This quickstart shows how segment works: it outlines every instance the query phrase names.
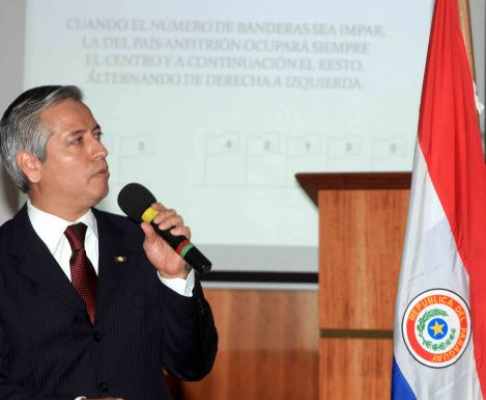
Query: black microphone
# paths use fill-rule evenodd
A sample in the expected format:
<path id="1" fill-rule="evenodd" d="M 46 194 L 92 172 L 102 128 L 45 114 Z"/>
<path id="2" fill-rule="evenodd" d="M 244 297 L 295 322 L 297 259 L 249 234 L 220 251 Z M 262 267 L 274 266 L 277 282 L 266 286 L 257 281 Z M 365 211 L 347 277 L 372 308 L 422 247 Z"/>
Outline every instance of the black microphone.
<path id="1" fill-rule="evenodd" d="M 157 202 L 154 196 L 148 189 L 141 185 L 136 183 L 129 183 L 120 192 L 118 196 L 118 205 L 125 214 L 132 219 L 138 222 L 144 221 L 150 223 L 154 229 L 156 233 L 164 239 L 188 264 L 192 268 L 201 274 L 210 271 L 212 264 L 185 236 L 181 235 L 176 236 L 170 233 L 171 228 L 165 230 L 161 230 L 152 222 L 159 212 L 151 207 L 152 203 Z"/>

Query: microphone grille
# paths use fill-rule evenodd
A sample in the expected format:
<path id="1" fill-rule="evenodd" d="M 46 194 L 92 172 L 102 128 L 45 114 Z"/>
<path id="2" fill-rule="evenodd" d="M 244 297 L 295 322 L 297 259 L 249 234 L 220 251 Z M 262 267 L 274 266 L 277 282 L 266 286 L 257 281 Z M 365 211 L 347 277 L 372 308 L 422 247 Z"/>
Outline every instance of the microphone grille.
<path id="1" fill-rule="evenodd" d="M 136 221 L 141 222 L 143 214 L 156 200 L 153 194 L 146 188 L 144 186 L 137 183 L 129 183 L 120 192 L 117 199 L 119 207 L 127 216 Z"/>

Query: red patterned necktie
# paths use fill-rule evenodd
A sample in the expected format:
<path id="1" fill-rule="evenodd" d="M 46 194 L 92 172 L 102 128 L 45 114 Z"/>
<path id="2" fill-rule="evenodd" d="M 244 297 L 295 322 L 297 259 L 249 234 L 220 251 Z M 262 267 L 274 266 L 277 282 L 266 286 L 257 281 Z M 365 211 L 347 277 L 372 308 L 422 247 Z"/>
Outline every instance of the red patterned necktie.
<path id="1" fill-rule="evenodd" d="M 71 277 L 73 286 L 85 302 L 87 312 L 92 324 L 95 322 L 96 306 L 97 276 L 93 266 L 86 254 L 84 245 L 87 226 L 83 223 L 79 223 L 67 227 L 64 233 L 68 240 L 72 250 L 72 255 L 70 259 Z"/>

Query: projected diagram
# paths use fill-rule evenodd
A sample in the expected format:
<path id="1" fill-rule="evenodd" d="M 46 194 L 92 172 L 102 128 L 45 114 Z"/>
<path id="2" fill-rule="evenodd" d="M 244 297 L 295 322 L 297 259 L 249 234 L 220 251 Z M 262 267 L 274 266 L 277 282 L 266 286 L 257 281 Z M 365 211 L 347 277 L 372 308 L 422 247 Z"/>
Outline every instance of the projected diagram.
<path id="1" fill-rule="evenodd" d="M 234 131 L 225 131 L 219 134 L 207 134 L 203 141 L 204 149 L 195 151 L 201 155 L 202 165 L 196 166 L 199 170 L 199 184 L 208 185 L 263 187 L 290 187 L 295 185 L 295 174 L 299 172 L 341 172 L 359 170 L 383 171 L 389 169 L 391 165 L 396 165 L 396 170 L 404 170 L 403 165 L 409 159 L 412 147 L 404 137 L 375 138 L 366 141 L 365 137 L 355 134 L 328 136 L 318 133 L 295 134 L 278 132 L 269 132 L 258 134 L 245 134 Z M 112 154 L 117 154 L 117 163 L 111 167 L 116 171 L 115 176 L 123 176 L 124 182 L 143 180 L 147 185 L 149 177 L 145 172 L 155 168 L 159 136 L 145 133 L 134 136 L 121 136 L 112 143 L 107 143 L 110 150 L 114 150 Z"/>
<path id="2" fill-rule="evenodd" d="M 327 137 L 320 133 L 296 134 L 287 134 L 276 132 L 244 135 L 240 132 L 228 131 L 217 134 L 208 134 L 205 138 L 204 166 L 203 183 L 210 185 L 279 186 L 289 186 L 294 184 L 294 175 L 298 172 L 334 172 L 349 170 L 356 166 L 379 167 L 397 159 L 397 163 L 403 163 L 409 153 L 406 139 L 401 137 L 382 139 L 376 138 L 366 144 L 364 137 L 352 134 Z"/>
<path id="3" fill-rule="evenodd" d="M 404 137 L 396 136 L 394 137 L 375 139 L 373 143 L 373 155 L 372 159 L 373 161 L 372 168 L 375 170 L 383 170 L 390 167 L 390 166 L 403 160 L 412 159 L 411 155 L 413 147 L 413 144 Z M 408 168 L 403 169 L 411 169 L 411 164 Z"/>
<path id="4" fill-rule="evenodd" d="M 115 142 L 107 143 L 109 148 L 114 150 L 113 153 L 117 155 L 117 161 L 116 165 L 111 165 L 111 169 L 116 168 L 116 172 L 115 176 L 122 177 L 124 182 L 138 182 L 142 180 L 144 183 L 148 183 L 147 178 L 151 175 L 146 172 L 151 171 L 153 160 L 156 155 L 157 145 L 157 139 L 156 135 L 150 134 L 140 134 L 136 136 L 121 136 Z"/>

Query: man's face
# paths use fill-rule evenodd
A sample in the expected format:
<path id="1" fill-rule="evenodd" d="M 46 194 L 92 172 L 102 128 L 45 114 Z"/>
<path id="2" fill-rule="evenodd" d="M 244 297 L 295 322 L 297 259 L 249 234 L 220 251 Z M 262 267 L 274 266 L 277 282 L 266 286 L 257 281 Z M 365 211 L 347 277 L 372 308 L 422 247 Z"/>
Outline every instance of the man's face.
<path id="1" fill-rule="evenodd" d="M 41 123 L 45 124 L 53 133 L 48 140 L 46 147 L 46 160 L 40 167 L 38 182 L 32 185 L 31 194 L 31 200 L 42 209 L 60 216 L 66 217 L 86 212 L 91 207 L 95 205 L 108 194 L 109 169 L 106 159 L 108 152 L 100 141 L 101 130 L 88 107 L 82 103 L 72 100 L 65 100 L 58 104 L 45 109 L 40 115 Z"/>

